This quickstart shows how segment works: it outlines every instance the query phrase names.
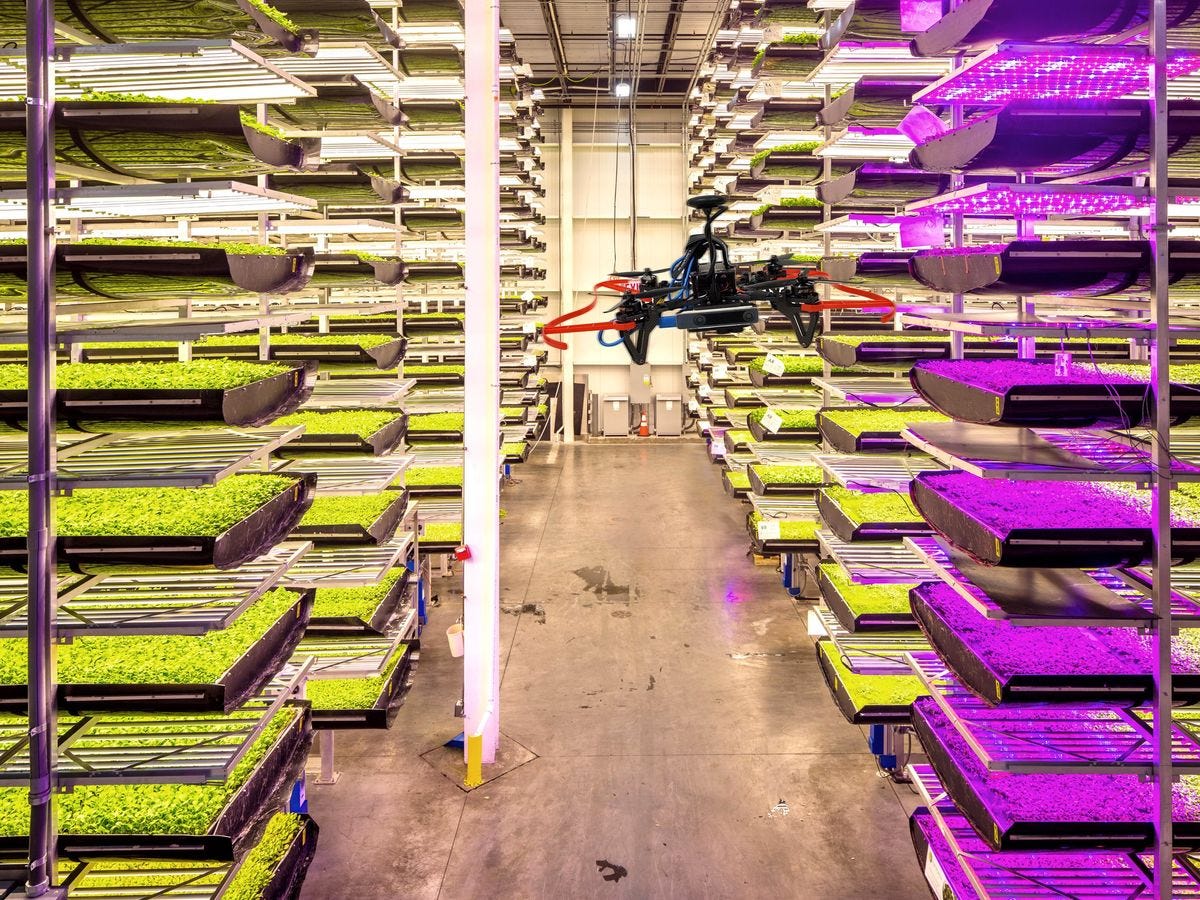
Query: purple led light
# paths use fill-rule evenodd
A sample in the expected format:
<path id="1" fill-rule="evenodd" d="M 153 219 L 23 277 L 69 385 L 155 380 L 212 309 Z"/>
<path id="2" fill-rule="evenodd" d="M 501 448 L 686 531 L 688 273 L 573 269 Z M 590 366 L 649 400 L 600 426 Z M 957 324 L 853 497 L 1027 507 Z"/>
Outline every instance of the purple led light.
<path id="1" fill-rule="evenodd" d="M 1150 58 L 1144 48 L 1061 45 L 1051 48 L 1034 45 L 1002 45 L 1001 49 L 985 56 L 962 71 L 943 80 L 918 97 L 923 104 L 953 103 L 1002 104 L 1021 101 L 1068 101 L 1072 103 L 1113 99 L 1149 89 Z M 1200 54 L 1178 51 L 1168 62 L 1168 76 L 1173 79 L 1190 75 L 1200 70 Z"/>
<path id="2" fill-rule="evenodd" d="M 956 196 L 951 195 L 932 202 L 920 204 L 921 211 L 943 214 L 962 214 L 970 216 L 1011 216 L 1034 217 L 1064 216 L 1079 217 L 1101 216 L 1123 213 L 1146 207 L 1149 202 L 1145 196 L 1134 192 L 1057 189 L 1041 185 L 1036 191 L 1019 190 L 1003 185 L 989 185 L 988 189 Z"/>

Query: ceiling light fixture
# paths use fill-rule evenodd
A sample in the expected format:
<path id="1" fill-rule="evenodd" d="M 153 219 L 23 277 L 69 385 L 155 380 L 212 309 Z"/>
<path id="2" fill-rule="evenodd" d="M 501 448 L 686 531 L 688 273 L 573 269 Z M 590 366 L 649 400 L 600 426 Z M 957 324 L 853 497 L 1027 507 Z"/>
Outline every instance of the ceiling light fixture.
<path id="1" fill-rule="evenodd" d="M 625 81 L 619 81 L 614 85 L 613 92 L 614 96 L 618 98 L 628 98 L 631 94 L 631 85 Z"/>
<path id="2" fill-rule="evenodd" d="M 626 14 L 624 15 L 618 15 L 614 20 L 614 33 L 617 40 L 631 40 L 636 38 L 637 34 L 637 20 L 636 16 Z"/>

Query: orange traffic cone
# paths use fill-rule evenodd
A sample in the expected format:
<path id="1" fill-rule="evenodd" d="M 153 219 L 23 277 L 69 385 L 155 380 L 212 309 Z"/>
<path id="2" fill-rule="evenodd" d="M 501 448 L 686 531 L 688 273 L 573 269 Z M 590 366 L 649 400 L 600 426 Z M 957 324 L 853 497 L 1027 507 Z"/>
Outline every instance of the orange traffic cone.
<path id="1" fill-rule="evenodd" d="M 646 411 L 644 409 L 641 414 L 640 424 L 638 431 L 638 435 L 642 437 L 646 437 L 650 436 Z"/>

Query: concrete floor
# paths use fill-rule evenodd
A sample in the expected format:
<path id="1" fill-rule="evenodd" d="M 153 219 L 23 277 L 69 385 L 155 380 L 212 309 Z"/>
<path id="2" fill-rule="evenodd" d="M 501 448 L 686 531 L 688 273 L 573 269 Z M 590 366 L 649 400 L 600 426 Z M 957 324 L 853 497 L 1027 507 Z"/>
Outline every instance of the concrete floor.
<path id="1" fill-rule="evenodd" d="M 537 758 L 468 794 L 421 757 L 460 730 L 451 708 L 461 693 L 461 666 L 448 655 L 443 633 L 462 610 L 457 581 L 434 579 L 443 604 L 432 613 L 413 690 L 392 731 L 348 733 L 338 736 L 339 784 L 309 787 L 312 812 L 321 827 L 319 849 L 304 889 L 304 900 L 422 898 L 790 898 L 915 900 L 929 897 L 908 837 L 906 811 L 916 804 L 909 790 L 879 777 L 860 730 L 847 724 L 834 707 L 820 676 L 801 613 L 783 590 L 772 567 L 756 567 L 747 555 L 743 506 L 726 496 L 700 442 L 586 445 L 535 454 L 504 494 L 502 577 L 503 639 L 502 730 Z M 627 876 L 605 882 L 599 859 L 624 868 Z M 520 611 L 526 604 L 540 604 L 545 614 Z"/>

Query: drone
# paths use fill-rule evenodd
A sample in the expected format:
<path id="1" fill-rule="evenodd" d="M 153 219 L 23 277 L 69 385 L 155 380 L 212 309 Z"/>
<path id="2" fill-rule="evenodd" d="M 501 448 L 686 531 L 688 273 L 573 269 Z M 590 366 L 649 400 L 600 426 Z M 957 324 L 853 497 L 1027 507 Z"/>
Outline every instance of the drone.
<path id="1" fill-rule="evenodd" d="M 791 263 L 791 257 L 781 256 L 745 263 L 731 263 L 727 243 L 713 235 L 713 221 L 728 208 L 724 196 L 706 195 L 690 198 L 686 205 L 705 214 L 704 232 L 689 237 L 682 255 L 667 268 L 616 273 L 594 286 L 592 303 L 548 321 L 543 331 L 546 343 L 557 349 L 566 349 L 566 344 L 553 335 L 594 331 L 603 346 L 624 346 L 634 364 L 645 365 L 651 336 L 656 327 L 717 334 L 738 332 L 755 324 L 760 318 L 759 304 L 765 302 L 788 320 L 801 346 L 808 347 L 820 332 L 825 309 L 879 309 L 884 323 L 892 320 L 895 306 L 889 299 L 873 292 L 833 282 L 825 272 Z M 599 304 L 602 289 L 619 300 L 605 312 L 616 313 L 610 321 L 594 323 L 571 323 L 592 311 Z M 862 299 L 851 300 L 821 300 L 816 285 L 825 283 Z M 616 332 L 617 340 L 606 340 L 605 333 Z"/>

